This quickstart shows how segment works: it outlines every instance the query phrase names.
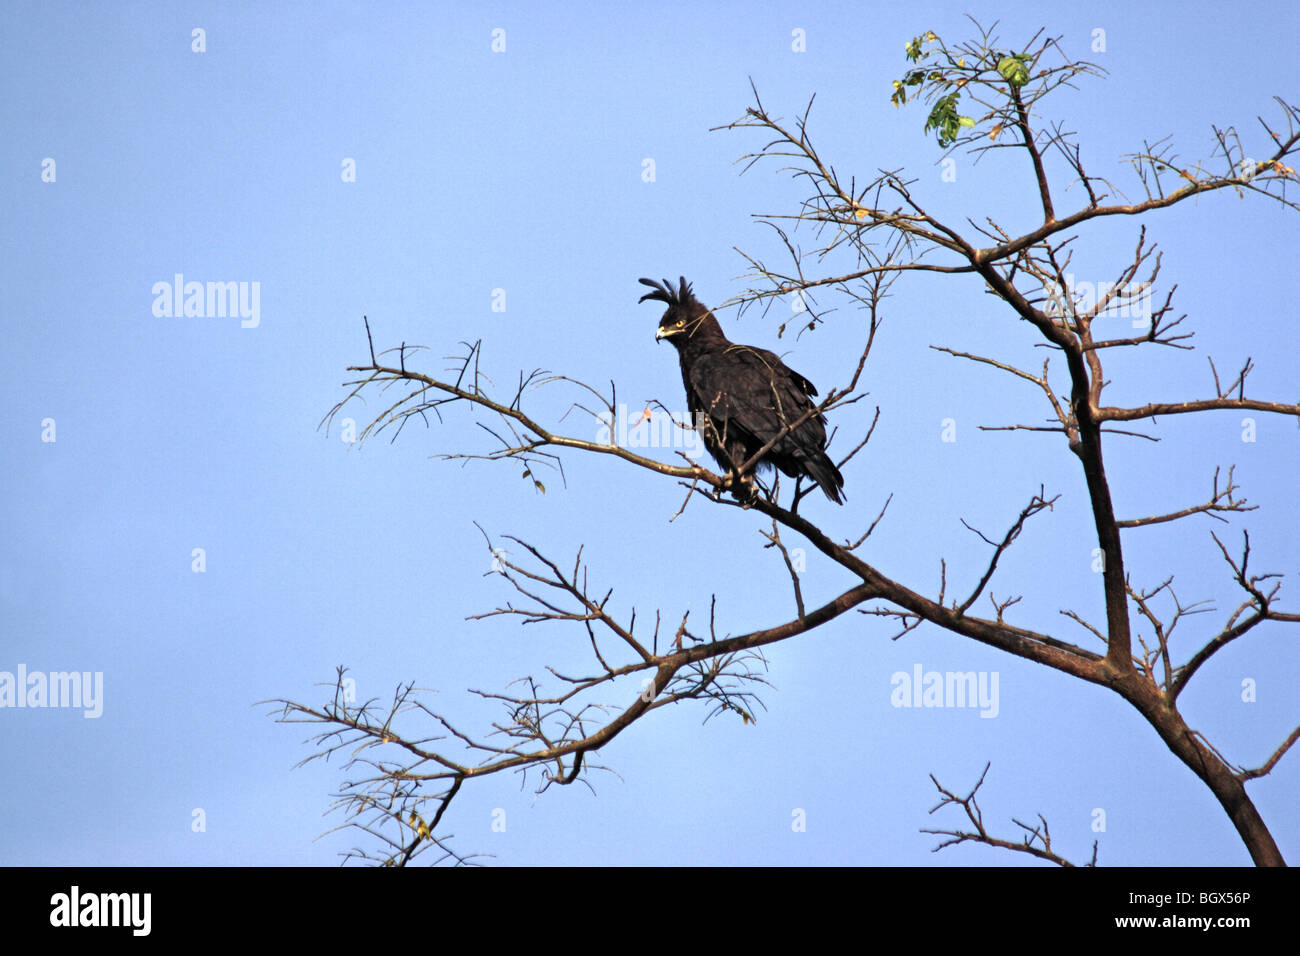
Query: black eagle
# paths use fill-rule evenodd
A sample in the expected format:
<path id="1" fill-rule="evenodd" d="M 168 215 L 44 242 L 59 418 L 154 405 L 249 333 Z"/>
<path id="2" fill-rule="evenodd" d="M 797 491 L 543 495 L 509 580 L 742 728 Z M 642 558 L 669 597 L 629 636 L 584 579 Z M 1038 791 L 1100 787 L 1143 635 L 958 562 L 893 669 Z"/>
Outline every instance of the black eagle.
<path id="1" fill-rule="evenodd" d="M 816 483 L 833 502 L 842 503 L 843 477 L 826 453 L 826 421 L 809 398 L 818 392 L 806 378 L 785 366 L 777 355 L 768 350 L 729 342 L 712 312 L 695 298 L 690 284 L 682 277 L 676 290 L 666 278 L 662 284 L 643 277 L 639 282 L 654 289 L 638 301 L 657 300 L 669 305 L 659 324 L 656 340 L 668 339 L 678 350 L 688 407 L 710 453 L 723 469 L 735 472 L 788 425 L 800 422 L 774 442 L 757 464 L 774 466 L 788 477 L 806 476 Z M 741 497 L 753 495 L 753 473 L 738 475 L 746 490 Z"/>

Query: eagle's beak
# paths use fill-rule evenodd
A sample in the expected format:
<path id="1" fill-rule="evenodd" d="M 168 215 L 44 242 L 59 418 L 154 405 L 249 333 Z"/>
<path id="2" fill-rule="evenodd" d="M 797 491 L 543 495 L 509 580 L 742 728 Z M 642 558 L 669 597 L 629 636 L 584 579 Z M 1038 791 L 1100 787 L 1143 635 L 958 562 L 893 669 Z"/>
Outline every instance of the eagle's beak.
<path id="1" fill-rule="evenodd" d="M 661 327 L 656 332 L 656 342 L 676 334 L 675 331 Z"/>

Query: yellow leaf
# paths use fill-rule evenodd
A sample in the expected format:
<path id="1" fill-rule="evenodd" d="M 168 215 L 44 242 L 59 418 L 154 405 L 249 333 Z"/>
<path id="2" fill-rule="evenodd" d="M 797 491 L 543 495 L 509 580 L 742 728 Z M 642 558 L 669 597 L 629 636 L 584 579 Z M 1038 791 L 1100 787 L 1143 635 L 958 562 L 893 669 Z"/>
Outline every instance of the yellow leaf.
<path id="1" fill-rule="evenodd" d="M 1004 127 L 1004 124 L 998 123 L 991 131 L 989 135 L 989 140 L 996 140 L 1000 134 Z"/>

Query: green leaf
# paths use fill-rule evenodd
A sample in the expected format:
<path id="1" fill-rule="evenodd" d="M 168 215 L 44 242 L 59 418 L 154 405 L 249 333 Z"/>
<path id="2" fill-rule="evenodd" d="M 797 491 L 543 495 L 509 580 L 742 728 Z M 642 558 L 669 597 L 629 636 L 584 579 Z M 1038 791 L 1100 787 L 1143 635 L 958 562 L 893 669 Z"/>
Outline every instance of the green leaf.
<path id="1" fill-rule="evenodd" d="M 953 92 L 937 100 L 926 122 L 925 131 L 936 130 L 939 145 L 945 148 L 951 145 L 960 134 L 961 127 L 965 125 L 956 112 L 956 107 L 960 97 L 959 93 Z"/>
<path id="2" fill-rule="evenodd" d="M 1028 64 L 1030 57 L 1026 54 L 1012 54 L 1001 59 L 997 66 L 998 73 L 1014 88 L 1020 88 L 1029 82 L 1029 76 Z"/>

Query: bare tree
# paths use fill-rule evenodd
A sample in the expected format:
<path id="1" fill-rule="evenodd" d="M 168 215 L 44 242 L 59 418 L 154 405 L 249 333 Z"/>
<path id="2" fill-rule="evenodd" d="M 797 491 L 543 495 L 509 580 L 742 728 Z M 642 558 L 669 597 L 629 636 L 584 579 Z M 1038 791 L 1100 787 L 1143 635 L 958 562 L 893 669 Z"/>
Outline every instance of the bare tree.
<path id="1" fill-rule="evenodd" d="M 976 39 L 952 47 L 930 32 L 907 46 L 912 67 L 895 85 L 895 103 L 919 100 L 931 106 L 926 125 L 945 150 L 966 149 L 980 156 L 1006 150 L 1027 163 L 1042 220 L 1019 236 L 994 221 L 950 223 L 927 211 L 910 180 L 897 170 L 846 182 L 814 147 L 809 128 L 811 106 L 787 124 L 758 98 L 727 130 L 758 131 L 767 141 L 745 157 L 746 167 L 775 158 L 809 189 L 805 202 L 788 214 L 764 217 L 790 258 L 783 268 L 747 255 L 754 283 L 738 305 L 767 307 L 780 297 L 836 292 L 862 310 L 861 351 L 849 381 L 829 392 L 819 407 L 823 413 L 865 398 L 859 384 L 881 324 L 881 303 L 893 282 L 909 271 L 974 275 L 1048 352 L 1039 369 L 937 345 L 931 347 L 1031 384 L 1041 397 L 1047 420 L 992 428 L 1059 434 L 1081 467 L 1101 557 L 1105 621 L 1090 621 L 1069 608 L 1035 628 L 1009 622 L 1006 614 L 1019 598 L 994 599 L 988 589 L 1001 561 L 1026 526 L 1058 501 L 1043 488 L 1018 510 L 1004 534 L 981 535 L 991 554 L 964 589 L 952 584 L 944 561 L 936 594 L 891 578 L 859 556 L 890 501 L 856 537 L 838 542 L 798 511 L 807 487 L 797 483 L 782 505 L 779 480 L 750 502 L 728 496 L 729 479 L 689 460 L 667 463 L 609 442 L 575 437 L 534 415 L 527 402 L 537 388 L 570 390 L 572 408 L 606 423 L 616 415 L 617 395 L 561 375 L 525 374 L 504 394 L 480 371 L 481 343 L 467 343 L 442 377 L 408 368 L 408 346 L 376 354 L 368 323 L 369 354 L 326 424 L 355 397 L 398 390 L 360 436 L 361 440 L 418 418 L 429 424 L 456 410 L 473 415 L 491 443 L 443 457 L 506 462 L 544 489 L 539 476 L 551 468 L 563 478 L 563 454 L 605 455 L 680 483 L 685 493 L 675 518 L 692 503 L 741 509 L 764 519 L 763 536 L 785 559 L 797 610 L 794 618 L 748 633 L 720 638 L 714 607 L 678 621 L 612 614 L 609 589 L 593 584 L 581 552 L 562 560 L 517 537 L 506 550 L 483 538 L 513 598 L 483 615 L 564 623 L 585 633 L 591 657 L 586 671 L 526 677 L 502 692 L 474 692 L 500 703 L 502 719 L 476 734 L 425 706 L 412 684 L 384 703 L 347 701 L 340 690 L 323 707 L 278 700 L 280 720 L 313 724 L 319 757 L 342 752 L 354 773 L 336 797 L 349 822 L 372 838 L 353 855 L 383 864 L 404 864 L 434 846 L 439 859 L 464 861 L 437 832 L 465 783 L 507 770 L 533 774 L 539 789 L 585 781 L 594 756 L 632 723 L 686 699 L 751 720 L 764 679 L 763 646 L 807 633 L 853 610 L 894 623 L 899 637 L 925 623 L 1113 691 L 1129 703 L 1218 799 L 1257 865 L 1281 865 L 1284 858 L 1246 790 L 1246 783 L 1269 773 L 1300 735 L 1297 727 L 1258 768 L 1237 767 L 1186 722 L 1177 705 L 1190 680 L 1212 657 L 1265 622 L 1300 624 L 1300 615 L 1280 609 L 1281 575 L 1256 570 L 1248 532 L 1237 546 L 1212 538 L 1241 602 L 1187 658 L 1177 660 L 1169 637 L 1184 618 L 1210 609 L 1178 601 L 1170 580 L 1145 589 L 1132 583 L 1124 558 L 1124 537 L 1158 523 L 1251 510 L 1229 470 L 1216 474 L 1209 499 L 1147 516 L 1117 517 L 1103 453 L 1107 435 L 1151 437 L 1126 424 L 1226 409 L 1300 416 L 1300 405 L 1246 397 L 1250 360 L 1226 383 L 1213 367 L 1213 395 L 1127 407 L 1105 404 L 1103 359 L 1111 349 L 1190 348 L 1170 287 L 1145 330 L 1129 338 L 1097 338 L 1094 321 L 1158 280 L 1162 261 L 1140 224 L 1132 257 L 1116 269 L 1114 286 L 1087 302 L 1070 287 L 1071 243 L 1091 224 L 1118 216 L 1144 217 L 1218 189 L 1260 195 L 1294 210 L 1295 171 L 1286 165 L 1300 141 L 1300 111 L 1279 99 L 1282 130 L 1260 119 L 1267 149 L 1251 160 L 1235 128 L 1214 129 L 1219 149 L 1205 164 L 1180 165 L 1167 144 L 1145 145 L 1130 157 L 1140 197 L 1132 200 L 1085 168 L 1079 146 L 1060 124 L 1038 125 L 1047 95 L 1101 69 L 1065 56 L 1056 40 L 1037 37 L 1013 51 L 984 29 Z M 961 807 L 970 828 L 934 830 L 947 844 L 974 842 L 1016 850 L 1065 866 L 1042 817 L 1010 840 L 988 832 L 975 797 L 984 776 L 964 798 L 936 782 L 942 807 Z M 843 590 L 821 606 L 807 607 L 785 536 L 796 536 L 843 569 Z M 1049 157 L 1083 189 L 1076 206 L 1058 214 L 1061 187 L 1049 173 Z M 837 465 L 842 469 L 867 445 L 880 408 Z M 1092 651 L 1060 633 L 1074 626 L 1098 646 Z M 816 247 L 805 251 L 793 238 L 796 229 L 812 230 Z M 810 306 L 802 318 L 814 327 L 827 317 Z M 986 595 L 993 615 L 974 613 Z M 828 274 L 828 264 L 843 259 L 847 268 Z M 1135 619 L 1152 638 L 1135 637 Z"/>

